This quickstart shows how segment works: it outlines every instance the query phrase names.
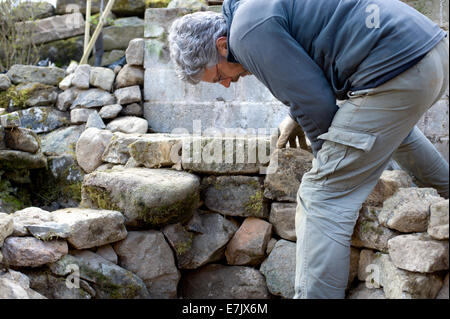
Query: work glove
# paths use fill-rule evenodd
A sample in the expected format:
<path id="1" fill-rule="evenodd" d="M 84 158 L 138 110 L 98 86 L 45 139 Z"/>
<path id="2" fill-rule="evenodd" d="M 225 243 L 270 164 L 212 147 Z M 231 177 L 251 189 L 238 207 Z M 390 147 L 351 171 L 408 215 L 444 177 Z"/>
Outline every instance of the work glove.
<path id="1" fill-rule="evenodd" d="M 310 152 L 311 152 L 311 147 L 307 144 L 305 135 L 302 129 L 299 124 L 288 115 L 280 124 L 278 130 L 279 128 L 279 135 L 276 146 L 278 149 L 285 148 L 288 141 L 290 148 L 295 148 L 299 147 Z M 297 142 L 297 137 L 298 139 L 298 145 Z"/>

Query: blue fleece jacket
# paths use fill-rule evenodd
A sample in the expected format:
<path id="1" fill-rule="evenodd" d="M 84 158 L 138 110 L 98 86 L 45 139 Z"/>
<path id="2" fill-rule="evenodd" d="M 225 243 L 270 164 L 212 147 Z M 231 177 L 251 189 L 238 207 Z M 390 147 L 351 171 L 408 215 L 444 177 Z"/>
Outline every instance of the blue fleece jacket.
<path id="1" fill-rule="evenodd" d="M 411 66 L 427 53 L 445 36 L 445 32 L 429 19 L 411 7 L 398 0 L 225 0 L 223 4 L 223 13 L 227 21 L 228 29 L 228 61 L 240 63 L 263 83 L 277 99 L 290 107 L 290 114 L 302 127 L 311 142 L 314 154 L 320 149 L 322 142 L 316 138 L 321 134 L 327 132 L 336 111 L 336 99 L 346 99 L 348 91 L 360 88 L 369 88 L 379 85 L 395 76 Z"/>

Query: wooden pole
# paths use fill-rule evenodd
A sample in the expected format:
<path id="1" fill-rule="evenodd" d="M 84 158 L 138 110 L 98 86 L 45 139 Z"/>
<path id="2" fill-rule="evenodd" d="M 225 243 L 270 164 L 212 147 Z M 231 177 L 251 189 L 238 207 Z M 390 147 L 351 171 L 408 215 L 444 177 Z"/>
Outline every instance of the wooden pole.
<path id="1" fill-rule="evenodd" d="M 85 53 L 87 49 L 90 36 L 90 26 L 91 8 L 91 0 L 87 0 L 86 9 L 86 14 L 85 29 L 84 44 L 84 48 L 83 53 Z"/>
<path id="2" fill-rule="evenodd" d="M 99 35 L 104 24 L 106 20 L 106 18 L 109 14 L 114 4 L 115 0 L 109 0 L 109 1 L 103 13 L 100 18 L 99 22 L 95 30 L 91 39 L 90 40 L 86 50 L 85 50 L 79 64 L 86 64 L 89 56 Z"/>

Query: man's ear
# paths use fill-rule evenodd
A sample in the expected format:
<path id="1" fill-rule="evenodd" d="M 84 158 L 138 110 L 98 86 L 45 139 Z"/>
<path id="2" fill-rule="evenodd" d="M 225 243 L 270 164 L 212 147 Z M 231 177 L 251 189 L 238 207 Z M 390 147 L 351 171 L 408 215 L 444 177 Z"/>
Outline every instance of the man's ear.
<path id="1" fill-rule="evenodd" d="M 218 51 L 221 56 L 226 57 L 227 57 L 227 37 L 225 36 L 221 36 L 223 37 L 219 37 L 216 41 L 216 46 Z"/>

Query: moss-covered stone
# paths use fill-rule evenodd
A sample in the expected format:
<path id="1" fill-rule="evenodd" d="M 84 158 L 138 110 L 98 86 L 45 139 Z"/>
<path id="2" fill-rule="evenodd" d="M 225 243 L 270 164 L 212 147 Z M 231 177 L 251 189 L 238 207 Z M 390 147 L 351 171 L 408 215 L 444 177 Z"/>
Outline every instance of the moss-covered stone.
<path id="1" fill-rule="evenodd" d="M 11 112 L 20 109 L 27 107 L 27 101 L 30 97 L 30 93 L 34 90 L 30 89 L 24 90 L 18 90 L 16 85 L 12 85 L 8 90 L 0 92 L 0 107 L 7 109 Z"/>
<path id="2" fill-rule="evenodd" d="M 244 204 L 245 209 L 250 216 L 262 216 L 264 215 L 263 206 L 264 197 L 263 195 L 263 191 L 259 190 L 254 193 L 256 194 L 250 196 L 249 201 Z"/>
<path id="3" fill-rule="evenodd" d="M 84 177 L 82 189 L 82 207 L 100 208 L 121 211 L 124 215 L 128 226 L 134 227 L 157 228 L 171 223 L 184 222 L 189 218 L 198 206 L 199 200 L 199 177 L 183 172 L 165 169 L 129 168 L 116 168 L 109 170 L 94 171 Z"/>
<path id="4" fill-rule="evenodd" d="M 143 226 L 147 226 L 153 228 L 159 228 L 171 223 L 180 222 L 184 222 L 188 220 L 192 215 L 193 211 L 197 208 L 200 198 L 198 192 L 194 192 L 182 200 L 177 201 L 173 204 L 167 205 L 160 207 L 150 208 L 146 208 L 138 204 L 142 209 L 138 211 L 139 218 Z"/>
<path id="5" fill-rule="evenodd" d="M 145 0 L 146 9 L 147 8 L 166 8 L 170 2 L 172 0 Z"/>
<path id="6" fill-rule="evenodd" d="M 104 209 L 111 210 L 116 210 L 120 211 L 120 207 L 114 203 L 113 199 L 108 193 L 105 189 L 97 186 L 93 186 L 84 185 L 82 188 L 82 200 L 80 206 L 83 207 L 91 207 Z"/>

